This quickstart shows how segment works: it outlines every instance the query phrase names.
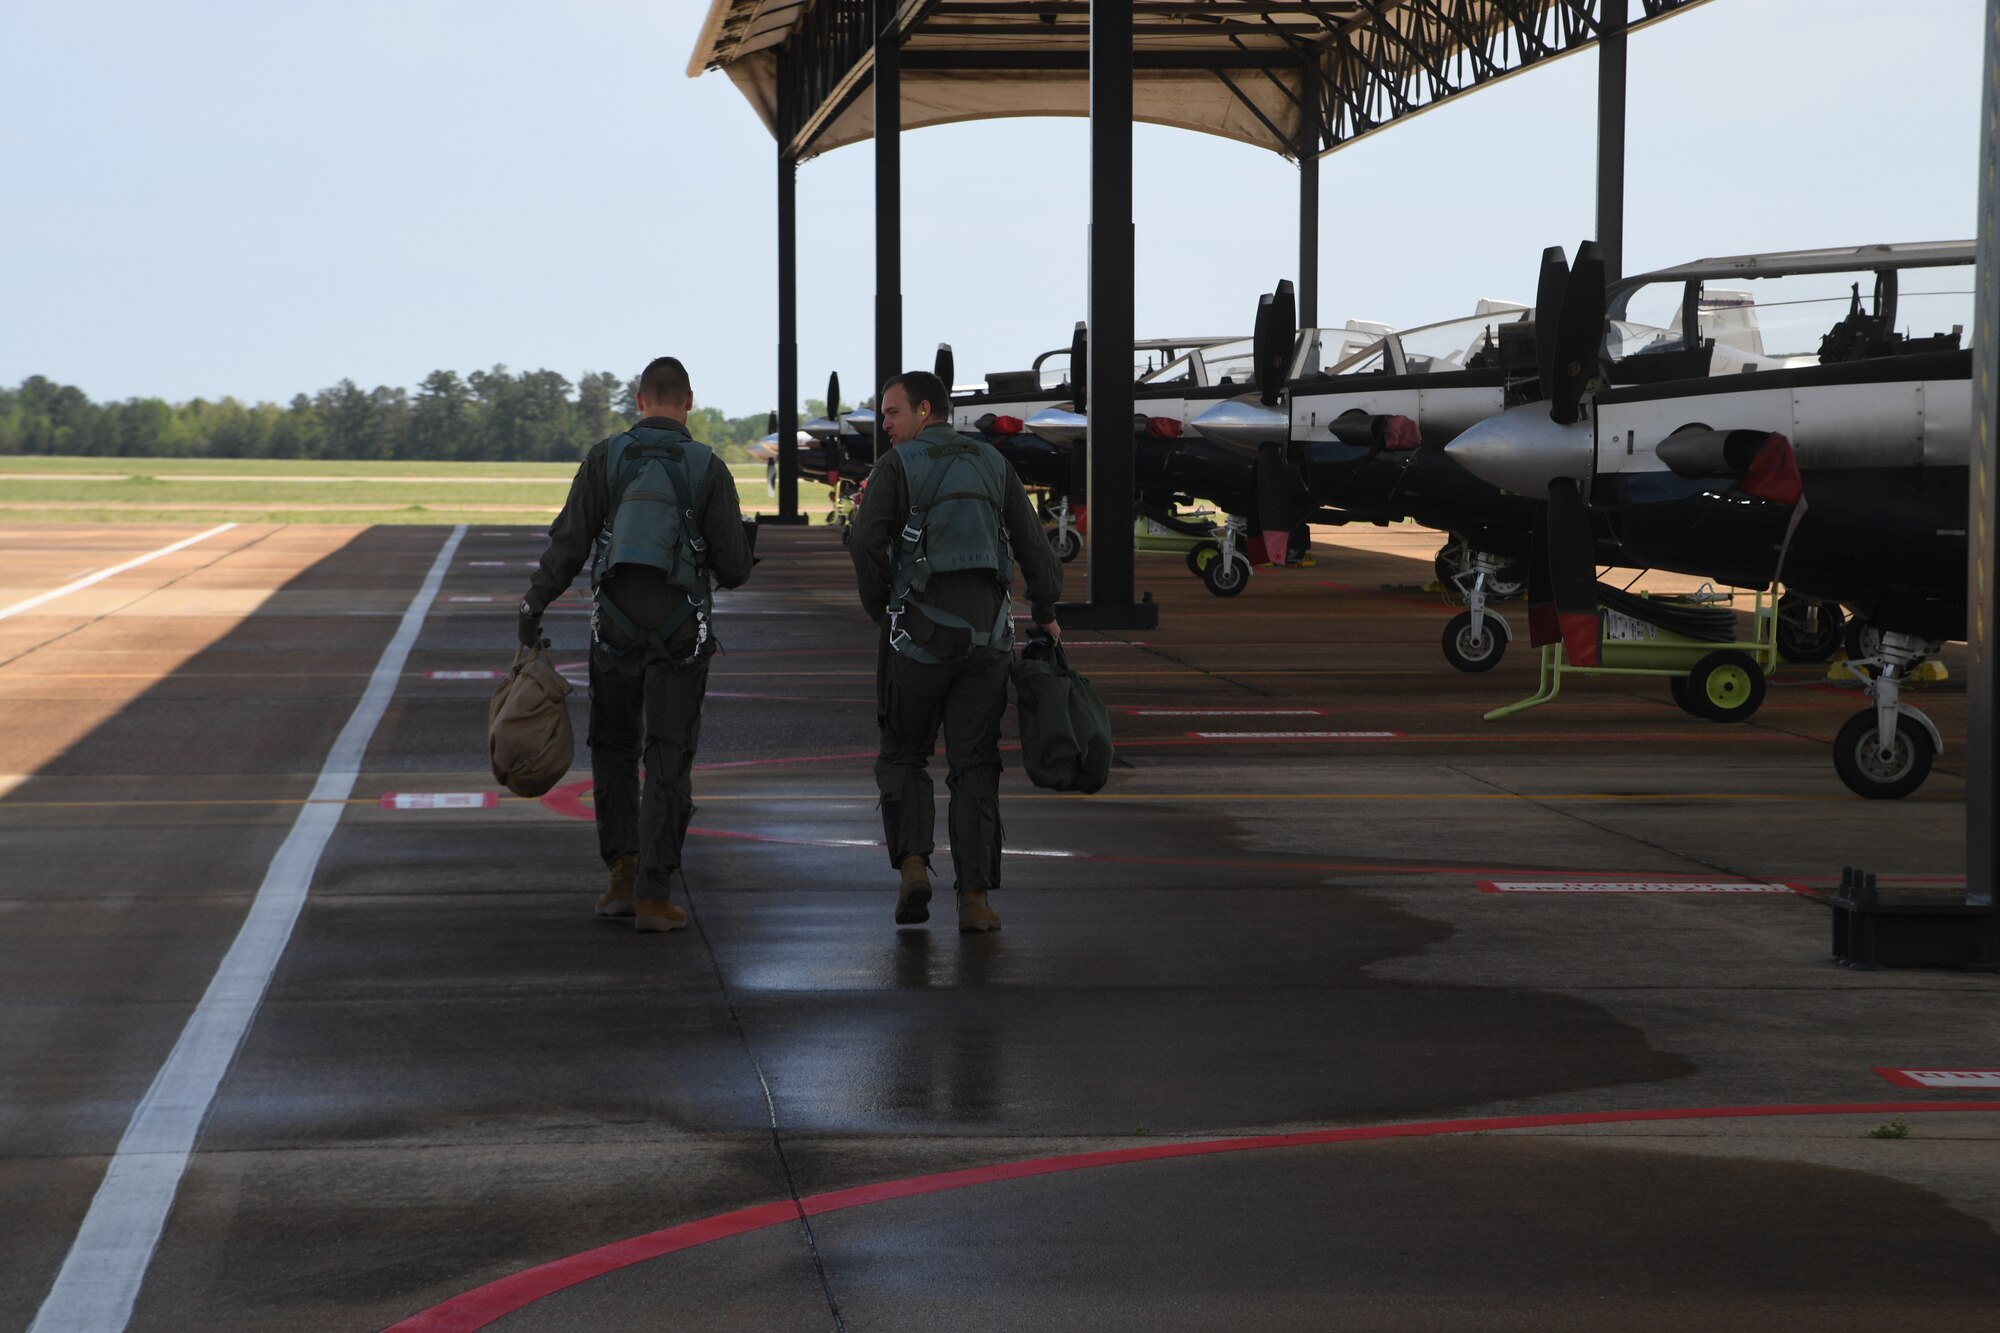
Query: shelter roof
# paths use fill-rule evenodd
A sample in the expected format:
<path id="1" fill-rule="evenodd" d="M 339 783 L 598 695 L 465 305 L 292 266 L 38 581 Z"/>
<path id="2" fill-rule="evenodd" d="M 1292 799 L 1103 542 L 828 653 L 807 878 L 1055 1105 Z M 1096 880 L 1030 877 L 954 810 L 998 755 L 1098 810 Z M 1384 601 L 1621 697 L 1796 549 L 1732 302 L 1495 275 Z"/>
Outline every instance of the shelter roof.
<path id="1" fill-rule="evenodd" d="M 1216 134 L 1292 156 L 1326 152 L 1455 96 L 1597 41 L 1610 0 L 1134 0 L 1135 119 Z M 902 34 L 903 129 L 986 118 L 1088 114 L 1089 0 L 902 0 L 895 20 Z M 717 68 L 730 76 L 778 139 L 801 158 L 866 139 L 874 133 L 872 99 L 863 96 L 871 74 L 873 0 L 713 0 L 688 67 L 692 77 Z M 1705 0 L 1629 0 L 1631 28 L 1660 20 Z"/>

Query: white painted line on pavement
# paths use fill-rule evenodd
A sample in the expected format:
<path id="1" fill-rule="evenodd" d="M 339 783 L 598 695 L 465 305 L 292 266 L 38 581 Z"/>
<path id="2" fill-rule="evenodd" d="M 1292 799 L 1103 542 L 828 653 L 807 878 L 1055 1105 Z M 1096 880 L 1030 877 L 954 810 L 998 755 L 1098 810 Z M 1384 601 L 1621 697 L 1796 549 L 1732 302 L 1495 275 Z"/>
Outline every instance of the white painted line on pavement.
<path id="1" fill-rule="evenodd" d="M 425 672 L 425 679 L 433 681 L 487 681 L 503 679 L 507 676 L 507 672 L 496 670 L 440 670 Z"/>
<path id="2" fill-rule="evenodd" d="M 1357 731 L 1198 731 L 1187 733 L 1192 738 L 1206 739 L 1335 740 L 1370 740 L 1399 738 L 1404 734 L 1393 730 L 1361 730 Z"/>
<path id="3" fill-rule="evenodd" d="M 177 552 L 236 527 L 236 523 L 226 523 L 206 531 L 85 577 L 56 589 L 39 594 L 0 610 L 0 620 L 4 620 L 170 554 Z"/>
<path id="4" fill-rule="evenodd" d="M 1784 883 L 1731 881 L 1556 880 L 1532 881 L 1480 881 L 1476 886 L 1483 892 L 1496 893 L 1596 894 L 1789 894 L 1798 892 L 1793 886 Z"/>
<path id="5" fill-rule="evenodd" d="M 448 537 L 375 667 L 361 699 L 331 747 L 310 796 L 271 862 L 242 926 L 161 1069 L 135 1110 L 31 1333 L 114 1333 L 126 1326 L 201 1126 L 255 1014 L 300 912 L 320 859 L 354 786 L 367 746 L 393 695 L 410 653 L 466 528 L 459 524 Z"/>

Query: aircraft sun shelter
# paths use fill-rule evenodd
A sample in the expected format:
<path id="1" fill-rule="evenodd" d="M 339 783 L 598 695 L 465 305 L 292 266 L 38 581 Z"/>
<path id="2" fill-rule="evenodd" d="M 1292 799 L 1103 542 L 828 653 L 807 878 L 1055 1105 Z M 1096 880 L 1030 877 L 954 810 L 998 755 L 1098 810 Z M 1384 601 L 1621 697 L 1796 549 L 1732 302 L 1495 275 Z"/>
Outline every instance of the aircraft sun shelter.
<path id="1" fill-rule="evenodd" d="M 1139 629 L 1152 622 L 1152 604 L 1134 602 L 1134 462 L 1123 444 L 1131 432 L 1134 265 L 1131 125 L 1138 120 L 1211 133 L 1278 153 L 1300 164 L 1298 291 L 1300 324 L 1317 324 L 1319 161 L 1330 152 L 1444 102 L 1594 44 L 1600 51 L 1596 114 L 1596 235 L 1613 278 L 1622 271 L 1627 34 L 1706 0 L 712 0 L 688 68 L 692 77 L 720 69 L 738 86 L 776 138 L 778 234 L 778 426 L 781 521 L 797 521 L 796 165 L 819 153 L 874 138 L 876 255 L 874 383 L 902 368 L 900 131 L 967 120 L 1036 115 L 1087 116 L 1091 122 L 1088 353 L 1089 602 L 1062 609 L 1066 624 Z M 1968 907 L 1983 955 L 2000 964 L 2000 925 L 1991 893 L 2000 868 L 2000 788 L 1993 762 L 2000 745 L 2000 664 L 1994 652 L 2000 380 L 1992 354 L 2000 331 L 2000 0 L 1988 0 L 1982 134 L 1969 598 Z"/>

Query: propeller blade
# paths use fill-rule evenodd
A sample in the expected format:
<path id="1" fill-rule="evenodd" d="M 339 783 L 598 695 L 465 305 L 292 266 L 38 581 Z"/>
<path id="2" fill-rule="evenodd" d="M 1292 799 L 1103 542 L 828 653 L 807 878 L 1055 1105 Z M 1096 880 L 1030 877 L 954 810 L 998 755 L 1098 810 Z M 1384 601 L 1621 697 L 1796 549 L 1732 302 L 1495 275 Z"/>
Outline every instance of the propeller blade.
<path id="1" fill-rule="evenodd" d="M 1070 351 L 1069 381 L 1072 392 L 1073 409 L 1078 413 L 1087 413 L 1088 345 L 1088 329 L 1086 321 L 1078 321 L 1075 326 Z"/>
<path id="2" fill-rule="evenodd" d="M 1255 327 L 1254 349 L 1256 382 L 1263 403 L 1267 406 L 1275 405 L 1282 393 L 1297 333 L 1297 310 L 1294 286 L 1290 280 L 1281 280 L 1272 294 L 1260 300 Z"/>
<path id="3" fill-rule="evenodd" d="M 1596 569 L 1591 517 L 1574 479 L 1559 477 L 1550 482 L 1546 510 L 1546 555 L 1553 606 L 1566 660 L 1573 666 L 1599 665 L 1600 620 L 1596 595 Z"/>
<path id="4" fill-rule="evenodd" d="M 775 435 L 778 429 L 778 413 L 774 410 L 769 413 L 768 420 L 768 429 L 767 433 Z"/>
<path id="5" fill-rule="evenodd" d="M 1256 519 L 1267 559 L 1274 565 L 1284 565 L 1288 551 L 1291 522 L 1290 479 L 1280 445 L 1267 443 L 1260 446 L 1255 466 Z"/>
<path id="6" fill-rule="evenodd" d="M 1546 402 L 1552 398 L 1554 390 L 1555 336 L 1563 294 L 1569 278 L 1570 269 L 1565 252 L 1559 245 L 1545 248 L 1542 258 L 1535 307 L 1535 324 L 1536 360 L 1541 399 Z"/>
<path id="7" fill-rule="evenodd" d="M 948 395 L 955 384 L 955 363 L 952 349 L 949 343 L 940 343 L 934 359 L 934 373 L 944 386 Z"/>
<path id="8" fill-rule="evenodd" d="M 1599 356 L 1603 341 L 1606 279 L 1603 258 L 1595 241 L 1582 242 L 1564 291 L 1553 343 L 1554 364 L 1553 389 L 1549 399 L 1551 419 L 1566 425 L 1578 420 L 1578 406 L 1585 386 L 1599 375 Z"/>
<path id="9" fill-rule="evenodd" d="M 837 370 L 830 373 L 827 390 L 826 405 L 826 414 L 828 418 L 836 421 L 840 419 L 840 385 Z"/>

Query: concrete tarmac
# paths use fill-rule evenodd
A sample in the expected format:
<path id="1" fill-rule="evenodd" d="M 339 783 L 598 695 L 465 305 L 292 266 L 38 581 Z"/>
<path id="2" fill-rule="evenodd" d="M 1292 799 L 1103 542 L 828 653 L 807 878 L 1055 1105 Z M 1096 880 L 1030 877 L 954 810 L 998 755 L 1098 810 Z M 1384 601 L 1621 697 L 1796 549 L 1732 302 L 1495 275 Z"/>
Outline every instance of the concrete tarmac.
<path id="1" fill-rule="evenodd" d="M 1940 971 L 1850 972 L 1830 964 L 1824 890 L 1848 863 L 1937 890 L 1962 884 L 1964 690 L 1953 680 L 1917 692 L 1948 744 L 1927 787 L 1903 803 L 1862 802 L 1833 776 L 1828 745 L 1861 698 L 1815 668 L 1785 667 L 1753 720 L 1723 727 L 1682 714 L 1659 680 L 1572 681 L 1556 704 L 1492 724 L 1479 715 L 1534 688 L 1526 639 L 1489 675 L 1458 675 L 1438 652 L 1448 608 L 1424 590 L 1435 533 L 1322 530 L 1315 568 L 1259 572 L 1241 598 L 1212 599 L 1172 556 L 1141 556 L 1139 584 L 1162 602 L 1158 631 L 1072 634 L 1072 658 L 1113 708 L 1122 764 L 1092 798 L 1038 792 L 1010 766 L 1001 933 L 959 937 L 942 893 L 928 928 L 897 929 L 872 782 L 874 653 L 844 552 L 826 528 L 764 531 L 752 584 L 722 598 L 687 865 L 696 929 L 665 938 L 598 921 L 582 688 L 572 698 L 580 751 L 569 781 L 545 800 L 488 799 L 483 718 L 539 534 L 473 526 L 447 569 L 262 1003 L 209 1113 L 138 1295 L 133 1328 L 649 1328 L 1967 1328 L 1987 1322 L 2000 1291 L 2000 1098 L 1892 1082 L 1877 1071 L 2000 1067 L 1994 977 Z M 0 1101 L 0 1327 L 26 1327 L 48 1293 L 130 1117 L 206 987 L 446 531 L 241 527 L 0 622 Z M 199 529 L 17 526 L 0 535 L 0 610 Z M 579 595 L 548 614 L 558 658 L 582 681 L 588 610 Z M 1704 892 L 1490 891 L 1606 880 Z"/>

